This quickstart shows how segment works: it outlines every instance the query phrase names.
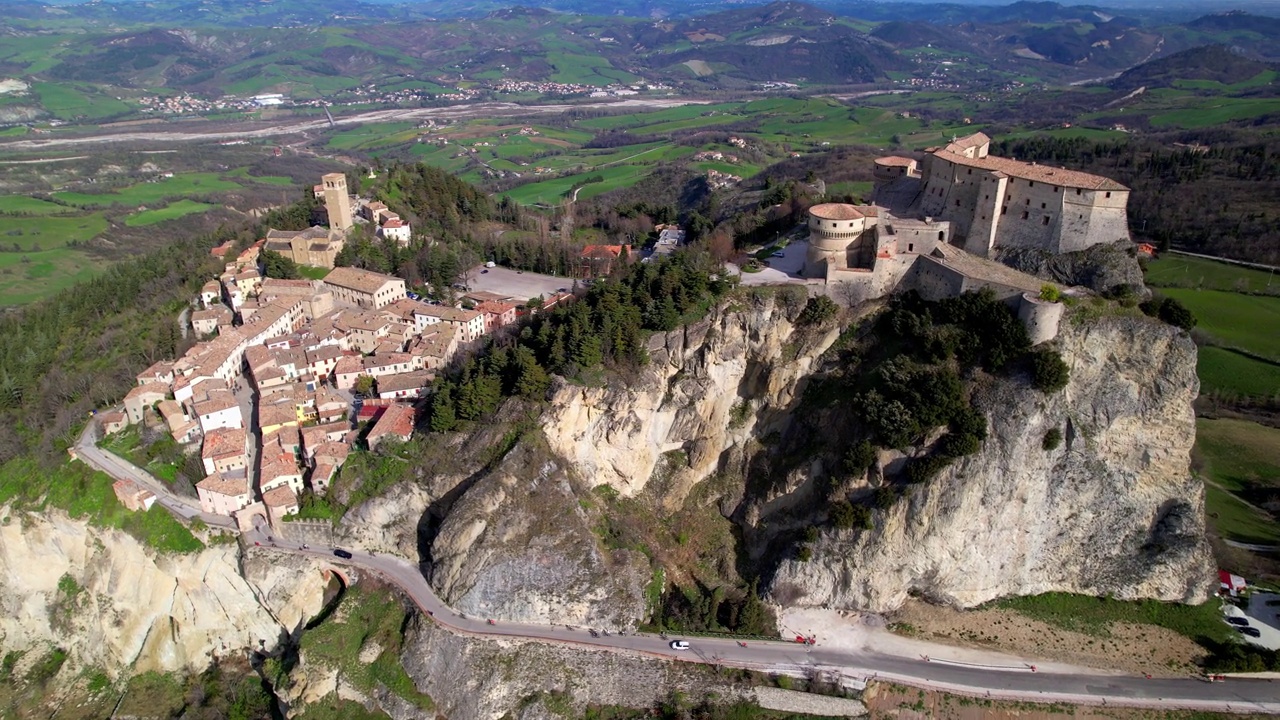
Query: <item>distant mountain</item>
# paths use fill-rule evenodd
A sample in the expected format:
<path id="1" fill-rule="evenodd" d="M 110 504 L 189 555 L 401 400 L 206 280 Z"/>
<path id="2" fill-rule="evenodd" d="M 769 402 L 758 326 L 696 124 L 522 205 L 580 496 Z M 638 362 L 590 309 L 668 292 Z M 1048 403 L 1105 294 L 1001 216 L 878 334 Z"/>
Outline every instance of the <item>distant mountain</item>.
<path id="1" fill-rule="evenodd" d="M 1252 14 L 1241 11 L 1230 12 L 1203 16 L 1185 25 L 1196 30 L 1212 32 L 1246 32 L 1259 34 L 1272 39 L 1280 39 L 1280 18 Z"/>
<path id="2" fill-rule="evenodd" d="M 1128 70 L 1109 84 L 1112 89 L 1129 92 L 1139 87 L 1155 88 L 1173 86 L 1178 80 L 1199 81 L 1212 81 L 1230 85 L 1251 79 L 1274 66 L 1242 56 L 1221 45 L 1214 45 L 1190 49 L 1143 64 Z"/>

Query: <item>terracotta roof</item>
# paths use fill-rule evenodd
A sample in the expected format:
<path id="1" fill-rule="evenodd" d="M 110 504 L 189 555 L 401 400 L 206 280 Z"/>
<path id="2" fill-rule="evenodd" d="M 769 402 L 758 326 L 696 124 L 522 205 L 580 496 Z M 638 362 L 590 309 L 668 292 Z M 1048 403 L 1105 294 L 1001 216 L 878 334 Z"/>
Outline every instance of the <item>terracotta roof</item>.
<path id="1" fill-rule="evenodd" d="M 259 427 L 268 427 L 297 421 L 296 409 L 291 401 L 268 405 L 260 405 L 258 410 Z"/>
<path id="2" fill-rule="evenodd" d="M 287 485 L 283 485 L 271 489 L 263 493 L 262 498 L 264 504 L 269 507 L 285 508 L 297 506 L 299 503 L 297 496 L 291 488 Z"/>
<path id="3" fill-rule="evenodd" d="M 408 439 L 412 434 L 414 425 L 415 413 L 412 406 L 397 403 L 388 407 L 368 434 L 367 439 L 371 440 L 391 435 Z"/>
<path id="4" fill-rule="evenodd" d="M 346 356 L 338 359 L 334 368 L 334 373 L 340 375 L 363 372 L 364 369 L 363 358 L 355 356 Z"/>
<path id="5" fill-rule="evenodd" d="M 98 416 L 102 424 L 113 424 L 126 421 L 128 416 L 122 411 L 109 411 L 107 412 L 99 413 Z"/>
<path id="6" fill-rule="evenodd" d="M 856 207 L 852 205 L 840 203 L 826 203 L 813 206 L 809 208 L 809 214 L 814 217 L 821 219 L 832 220 L 851 220 L 863 218 L 867 216 Z"/>
<path id="7" fill-rule="evenodd" d="M 392 375 L 381 377 L 378 381 L 378 394 L 425 388 L 434 378 L 434 373 L 423 370 Z"/>
<path id="8" fill-rule="evenodd" d="M 887 167 L 908 167 L 917 163 L 916 159 L 898 156 L 888 156 L 878 158 L 874 161 L 876 165 Z"/>
<path id="9" fill-rule="evenodd" d="M 421 309 L 415 310 L 415 314 L 439 318 L 444 321 L 464 324 L 469 322 L 482 315 L 479 311 L 441 306 L 425 306 Z"/>
<path id="10" fill-rule="evenodd" d="M 620 257 L 625 247 L 628 251 L 630 246 L 622 245 L 589 245 L 584 247 L 581 253 L 581 257 L 587 258 L 612 256 L 613 257 Z"/>
<path id="11" fill-rule="evenodd" d="M 223 390 L 216 390 L 208 393 L 203 399 L 194 402 L 195 414 L 199 416 L 208 415 L 238 407 L 238 401 L 231 392 Z"/>
<path id="12" fill-rule="evenodd" d="M 197 483 L 196 487 L 201 490 L 232 497 L 244 496 L 249 494 L 249 484 L 247 478 L 228 478 L 214 473 Z"/>
<path id="13" fill-rule="evenodd" d="M 961 153 L 966 150 L 984 145 L 990 143 L 990 138 L 980 131 L 967 136 L 957 139 L 943 148 L 944 151 L 955 153 Z"/>
<path id="14" fill-rule="evenodd" d="M 1093 190 L 1127 191 L 1129 188 L 1109 178 L 1088 173 L 993 156 L 982 158 L 970 158 L 949 152 L 944 149 L 933 153 L 934 157 L 958 165 L 996 172 L 1002 172 L 1011 177 L 1065 187 Z"/>
<path id="15" fill-rule="evenodd" d="M 323 282 L 328 285 L 354 290 L 358 292 L 371 294 L 377 291 L 387 284 L 394 282 L 404 284 L 401 279 L 394 277 L 356 268 L 346 267 L 338 267 L 333 270 L 324 278 Z"/>
<path id="16" fill-rule="evenodd" d="M 230 428 L 217 428 L 205 434 L 204 441 L 201 452 L 202 458 L 212 458 L 230 455 L 243 455 L 246 451 L 246 433 L 244 429 Z"/>
<path id="17" fill-rule="evenodd" d="M 162 399 L 167 394 L 169 389 L 166 385 L 155 382 L 149 382 L 133 388 L 126 394 L 126 398 L 142 397 L 148 395 L 160 395 Z"/>
<path id="18" fill-rule="evenodd" d="M 383 225 L 384 228 L 398 228 L 403 227 L 406 225 L 399 217 L 386 220 Z"/>
<path id="19" fill-rule="evenodd" d="M 350 452 L 350 447 L 344 443 L 336 442 L 325 442 L 315 446 L 313 455 L 318 458 L 336 459 L 340 461 L 345 460 L 348 456 Z"/>

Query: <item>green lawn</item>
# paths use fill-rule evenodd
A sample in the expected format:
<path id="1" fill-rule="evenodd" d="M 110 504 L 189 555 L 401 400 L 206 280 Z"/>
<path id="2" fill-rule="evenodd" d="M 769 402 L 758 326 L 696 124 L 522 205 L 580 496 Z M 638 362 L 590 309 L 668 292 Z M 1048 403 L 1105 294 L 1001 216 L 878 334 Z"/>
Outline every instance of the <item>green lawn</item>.
<path id="1" fill-rule="evenodd" d="M 184 199 L 173 203 L 163 208 L 135 213 L 128 216 L 125 220 L 125 224 L 132 227 L 150 225 L 196 213 L 204 212 L 218 206 Z"/>
<path id="2" fill-rule="evenodd" d="M 1126 622 L 1161 626 L 1196 640 L 1203 638 L 1219 641 L 1231 640 L 1235 634 L 1222 620 L 1217 601 L 1212 600 L 1196 606 L 1147 600 L 1133 602 L 1064 593 L 1046 593 L 1042 595 L 1008 598 L 992 602 L 989 607 L 1008 609 L 1061 628 L 1106 637 L 1113 622 Z"/>
<path id="3" fill-rule="evenodd" d="M 331 137 L 327 144 L 328 148 L 338 150 L 364 149 L 409 141 L 417 134 L 415 124 L 406 122 L 386 123 L 364 125 L 338 133 Z M 397 135 L 406 136 L 399 140 L 393 140 Z"/>
<path id="4" fill-rule="evenodd" d="M 1148 285 L 1158 287 L 1194 288 L 1226 291 L 1280 294 L 1280 273 L 1254 269 L 1216 261 L 1168 253 L 1146 264 L 1145 280 Z"/>
<path id="5" fill-rule="evenodd" d="M 71 208 L 47 201 L 25 196 L 9 195 L 0 197 L 0 213 L 10 213 L 32 215 L 56 215 L 77 212 L 77 208 Z"/>
<path id="6" fill-rule="evenodd" d="M 1160 291 L 1182 303 L 1198 318 L 1198 328 L 1210 333 L 1224 345 L 1237 347 L 1271 359 L 1280 360 L 1280 297 L 1251 296 L 1222 291 L 1170 288 Z"/>
<path id="7" fill-rule="evenodd" d="M 1189 98 L 1185 103 L 1187 107 L 1154 114 L 1149 118 L 1153 126 L 1174 126 L 1189 129 L 1203 128 L 1280 112 L 1280 98 L 1226 98 L 1222 97 L 1202 98 Z"/>
<path id="8" fill-rule="evenodd" d="M 633 184 L 647 175 L 647 168 L 628 165 L 615 165 L 609 167 L 601 168 L 574 175 L 533 183 L 515 188 L 503 194 L 522 204 L 557 204 L 562 200 L 565 193 L 575 184 L 587 178 L 598 175 L 603 177 L 604 181 L 583 186 L 578 198 L 585 199 L 615 189 Z"/>
<path id="9" fill-rule="evenodd" d="M 1247 504 L 1244 500 L 1253 497 L 1255 505 L 1272 490 L 1280 487 L 1280 430 L 1244 420 L 1200 418 L 1197 422 L 1196 448 L 1206 482 L 1206 509 L 1209 523 L 1224 537 L 1243 542 L 1262 544 L 1280 543 L 1280 523 L 1273 517 Z"/>
<path id="10" fill-rule="evenodd" d="M 167 198 L 189 197 L 241 189 L 240 184 L 220 178 L 217 173 L 182 173 L 170 178 L 161 179 L 154 182 L 145 182 L 99 194 L 72 192 L 58 192 L 53 195 L 59 200 L 83 207 L 96 207 L 116 205 L 146 205 L 159 204 Z"/>
<path id="11" fill-rule="evenodd" d="M 1209 346 L 1198 347 L 1198 360 L 1197 373 L 1201 382 L 1201 394 L 1214 392 L 1225 394 L 1268 398 L 1280 393 L 1280 366 L 1257 360 L 1226 349 Z"/>
<path id="12" fill-rule="evenodd" d="M 302 277 L 310 279 L 321 280 L 331 272 L 331 268 L 309 266 L 307 265 L 299 265 L 298 268 L 299 273 Z"/>

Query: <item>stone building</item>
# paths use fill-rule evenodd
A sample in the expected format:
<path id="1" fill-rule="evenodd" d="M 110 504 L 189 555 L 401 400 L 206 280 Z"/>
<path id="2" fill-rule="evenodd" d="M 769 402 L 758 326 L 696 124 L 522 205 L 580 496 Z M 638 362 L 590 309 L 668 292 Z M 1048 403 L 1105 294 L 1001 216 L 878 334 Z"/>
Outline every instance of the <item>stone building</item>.
<path id="1" fill-rule="evenodd" d="M 938 148 L 930 148 L 918 173 L 913 159 L 891 156 L 876 160 L 877 201 L 888 205 L 894 212 L 915 217 L 931 217 L 951 222 L 955 244 L 980 257 L 994 257 L 999 248 L 1035 248 L 1054 253 L 1070 252 L 1128 239 L 1127 202 L 1130 190 L 1114 180 L 1088 173 L 989 155 L 990 138 L 979 132 Z"/>
<path id="2" fill-rule="evenodd" d="M 345 231 L 351 228 L 354 223 L 349 192 L 347 187 L 346 176 L 342 173 L 330 173 L 322 176 L 322 182 L 326 209 L 331 230 Z"/>
<path id="3" fill-rule="evenodd" d="M 298 264 L 331 268 L 335 266 L 335 259 L 346 243 L 343 232 L 316 226 L 300 231 L 269 230 L 264 245 L 265 249 L 281 254 Z"/>

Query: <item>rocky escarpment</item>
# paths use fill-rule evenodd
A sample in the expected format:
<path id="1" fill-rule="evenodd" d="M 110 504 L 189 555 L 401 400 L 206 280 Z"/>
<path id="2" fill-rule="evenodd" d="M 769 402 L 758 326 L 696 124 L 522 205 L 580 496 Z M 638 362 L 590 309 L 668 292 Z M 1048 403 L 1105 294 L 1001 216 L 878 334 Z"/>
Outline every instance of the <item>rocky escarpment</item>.
<path id="1" fill-rule="evenodd" d="M 798 331 L 793 323 L 805 301 L 787 287 L 777 297 L 764 293 L 749 296 L 742 304 L 726 306 L 706 319 L 670 333 L 655 335 L 648 346 L 651 362 L 625 384 L 593 389 L 561 384 L 543 421 L 551 449 L 572 463 L 592 485 L 606 484 L 626 497 L 642 492 L 662 464 L 664 453 L 680 451 L 686 460 L 661 492 L 677 503 L 695 483 L 719 470 L 725 453 L 775 429 L 793 403 L 803 378 L 814 369 L 818 358 L 836 337 L 836 329 Z"/>
<path id="2" fill-rule="evenodd" d="M 1072 375 L 1064 391 L 1045 396 L 1018 379 L 997 380 L 979 392 L 974 403 L 988 418 L 989 436 L 978 453 L 961 459 L 924 485 L 912 487 L 892 508 L 876 513 L 873 530 L 828 531 L 813 545 L 811 561 L 785 560 L 771 583 L 774 597 L 798 605 L 892 611 L 911 594 L 959 606 L 972 606 L 997 597 L 1058 591 L 1194 602 L 1206 599 L 1212 577 L 1211 557 L 1204 537 L 1203 487 L 1188 470 L 1195 429 L 1191 404 L 1198 392 L 1193 342 L 1175 329 L 1143 318 L 1111 317 L 1083 324 L 1065 321 L 1059 343 Z M 1045 434 L 1056 427 L 1064 436 L 1060 448 L 1045 450 Z"/>
<path id="3" fill-rule="evenodd" d="M 1125 284 L 1138 293 L 1143 292 L 1144 281 L 1141 269 L 1133 254 L 1133 245 L 1127 241 L 1114 244 L 1094 246 L 1080 251 L 1064 253 L 1054 253 L 1036 248 L 1011 247 L 998 249 L 997 256 L 999 261 L 1020 271 L 1066 285 L 1086 287 L 1099 292 L 1104 292 Z"/>
<path id="4" fill-rule="evenodd" d="M 124 532 L 93 527 L 55 511 L 43 515 L 15 514 L 0 530 L 0 636 L 0 645 L 7 650 L 28 650 L 34 659 L 54 645 L 67 651 L 69 668 L 92 667 L 103 669 L 113 676 L 125 671 L 203 671 L 212 659 L 259 648 L 272 649 L 321 609 L 325 582 L 318 567 L 303 559 L 263 553 L 242 555 L 238 545 L 216 545 L 197 553 L 173 555 L 155 553 Z"/>

